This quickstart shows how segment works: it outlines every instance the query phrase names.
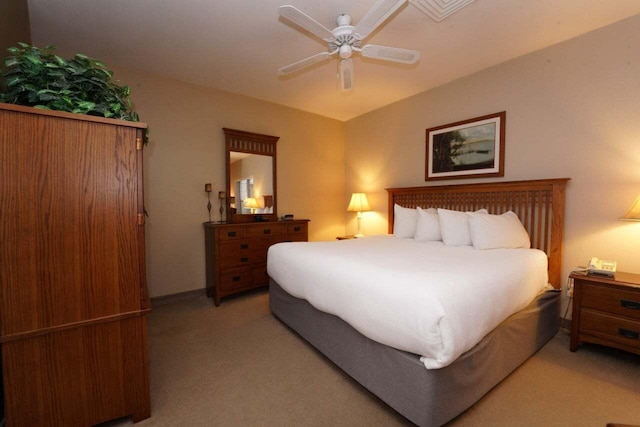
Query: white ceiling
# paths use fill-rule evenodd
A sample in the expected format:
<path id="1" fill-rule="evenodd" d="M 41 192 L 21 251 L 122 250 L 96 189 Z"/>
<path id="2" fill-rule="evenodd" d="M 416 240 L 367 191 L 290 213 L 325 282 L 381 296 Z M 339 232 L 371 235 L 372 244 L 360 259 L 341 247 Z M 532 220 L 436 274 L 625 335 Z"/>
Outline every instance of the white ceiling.
<path id="1" fill-rule="evenodd" d="M 355 24 L 376 1 L 369 0 L 29 0 L 32 42 L 39 46 L 54 44 L 64 51 L 81 52 L 110 64 L 139 69 L 185 81 L 262 99 L 341 120 L 346 120 L 480 70 L 640 13 L 640 0 L 477 0 L 439 23 L 433 21 L 412 4 L 407 3 L 365 42 L 421 51 L 419 64 L 407 65 L 377 61 L 354 56 L 355 88 L 345 93 L 338 91 L 337 60 L 317 64 L 305 70 L 286 77 L 278 77 L 276 69 L 327 49 L 326 45 L 278 16 L 277 9 L 282 4 L 292 4 L 330 29 L 335 28 L 335 17 L 341 13 L 351 14 Z"/>

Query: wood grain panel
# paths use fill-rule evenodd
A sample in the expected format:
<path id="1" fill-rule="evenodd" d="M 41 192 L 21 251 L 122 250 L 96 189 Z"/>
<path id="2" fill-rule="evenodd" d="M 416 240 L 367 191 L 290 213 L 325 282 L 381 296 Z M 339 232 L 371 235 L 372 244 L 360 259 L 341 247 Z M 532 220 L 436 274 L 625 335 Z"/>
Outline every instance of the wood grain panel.
<path id="1" fill-rule="evenodd" d="M 135 129 L 45 116 L 29 115 L 2 111 L 1 129 L 0 208 L 3 213 L 2 229 L 4 238 L 0 240 L 0 254 L 7 268 L 0 279 L 3 335 L 32 330 L 140 309 L 140 289 L 129 284 L 140 283 L 137 219 L 138 192 L 136 174 Z"/>
<path id="2" fill-rule="evenodd" d="M 207 280 L 206 295 L 214 298 L 214 304 L 219 307 L 222 297 L 234 294 L 243 291 L 269 285 L 266 270 L 267 252 L 270 245 L 288 241 L 308 241 L 308 219 L 287 221 L 271 221 L 256 223 L 217 223 L 207 222 L 203 224 L 205 233 L 206 276 Z"/>
<path id="3" fill-rule="evenodd" d="M 146 342 L 142 339 L 146 329 L 146 320 L 144 315 L 131 319 L 53 333 L 27 340 L 14 341 L 3 345 L 3 370 L 8 373 L 5 384 L 7 391 L 5 398 L 7 418 L 7 425 L 11 427 L 30 426 L 86 426 L 136 413 L 140 417 L 148 416 L 149 401 L 148 390 L 148 375 L 139 376 L 147 366 Z"/>
<path id="4" fill-rule="evenodd" d="M 636 353 L 640 351 L 640 321 L 634 321 L 615 316 L 610 315 L 606 313 L 588 309 L 583 309 L 581 314 L 580 325 L 580 334 L 594 336 L 606 340 L 622 344 L 626 346 L 634 348 Z"/>
<path id="5" fill-rule="evenodd" d="M 640 320 L 640 292 L 627 291 L 622 289 L 612 289 L 601 286 L 582 283 L 582 307 L 601 310 L 606 312 Z"/>
<path id="6" fill-rule="evenodd" d="M 59 426 L 92 425 L 128 415 L 138 421 L 150 415 L 146 330 L 146 314 L 150 309 L 145 277 L 143 212 L 142 146 L 135 143 L 142 138 L 145 124 L 128 122 L 0 104 L 0 220 L 2 273 L 0 277 L 0 334 L 7 426 Z"/>

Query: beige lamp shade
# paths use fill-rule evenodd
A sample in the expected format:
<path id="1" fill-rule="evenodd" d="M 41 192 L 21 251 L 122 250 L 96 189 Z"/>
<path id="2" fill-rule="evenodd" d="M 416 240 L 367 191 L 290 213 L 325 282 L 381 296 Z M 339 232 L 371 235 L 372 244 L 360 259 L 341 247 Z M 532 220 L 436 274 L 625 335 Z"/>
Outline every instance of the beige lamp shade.
<path id="1" fill-rule="evenodd" d="M 256 209 L 260 207 L 256 199 L 254 198 L 246 198 L 243 203 L 243 204 L 245 208 Z"/>
<path id="2" fill-rule="evenodd" d="M 638 196 L 633 204 L 626 214 L 622 217 L 619 219 L 623 220 L 636 221 L 640 221 L 640 196 Z"/>
<path id="3" fill-rule="evenodd" d="M 347 211 L 352 212 L 362 212 L 371 210 L 365 193 L 353 193 L 350 202 L 348 206 Z"/>

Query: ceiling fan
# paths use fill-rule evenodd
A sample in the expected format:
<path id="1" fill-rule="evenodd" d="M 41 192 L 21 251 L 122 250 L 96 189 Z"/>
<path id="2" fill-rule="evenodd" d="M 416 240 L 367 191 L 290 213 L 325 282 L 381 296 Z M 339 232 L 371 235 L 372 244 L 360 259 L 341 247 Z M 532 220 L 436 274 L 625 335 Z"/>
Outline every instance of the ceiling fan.
<path id="1" fill-rule="evenodd" d="M 354 82 L 352 54 L 359 53 L 364 57 L 409 64 L 413 64 L 419 60 L 420 55 L 419 51 L 369 44 L 362 46 L 362 41 L 366 38 L 407 1 L 405 0 L 378 0 L 374 5 L 356 25 L 352 26 L 352 17 L 343 13 L 336 18 L 337 27 L 330 30 L 292 5 L 284 5 L 279 8 L 279 15 L 305 29 L 328 43 L 328 51 L 322 52 L 279 69 L 278 74 L 283 75 L 292 73 L 336 55 L 340 56 L 339 71 L 340 81 L 342 90 L 352 90 Z"/>

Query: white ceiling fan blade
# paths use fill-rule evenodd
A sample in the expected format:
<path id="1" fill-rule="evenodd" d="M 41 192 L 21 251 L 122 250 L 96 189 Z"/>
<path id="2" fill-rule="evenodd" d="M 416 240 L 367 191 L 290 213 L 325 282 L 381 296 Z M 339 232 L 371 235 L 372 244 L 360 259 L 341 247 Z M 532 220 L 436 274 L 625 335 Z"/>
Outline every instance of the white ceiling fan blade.
<path id="1" fill-rule="evenodd" d="M 392 14 L 402 6 L 407 0 L 378 0 L 362 19 L 355 25 L 355 32 L 359 35 L 362 40 L 370 34 Z"/>
<path id="2" fill-rule="evenodd" d="M 366 45 L 361 49 L 361 54 L 366 57 L 371 58 L 385 60 L 402 63 L 413 64 L 419 60 L 420 56 L 420 52 L 414 50 L 410 50 L 398 48 L 375 45 Z"/>
<path id="3" fill-rule="evenodd" d="M 289 20 L 320 38 L 326 41 L 328 41 L 334 37 L 331 31 L 315 20 L 296 8 L 290 5 L 286 5 L 279 7 L 279 15 Z"/>
<path id="4" fill-rule="evenodd" d="M 283 75 L 289 74 L 311 65 L 329 58 L 336 52 L 322 52 L 302 60 L 278 69 L 278 74 Z"/>
<path id="5" fill-rule="evenodd" d="M 350 59 L 345 59 L 340 62 L 339 68 L 341 88 L 344 92 L 352 89 L 354 84 L 353 71 L 353 61 Z"/>

